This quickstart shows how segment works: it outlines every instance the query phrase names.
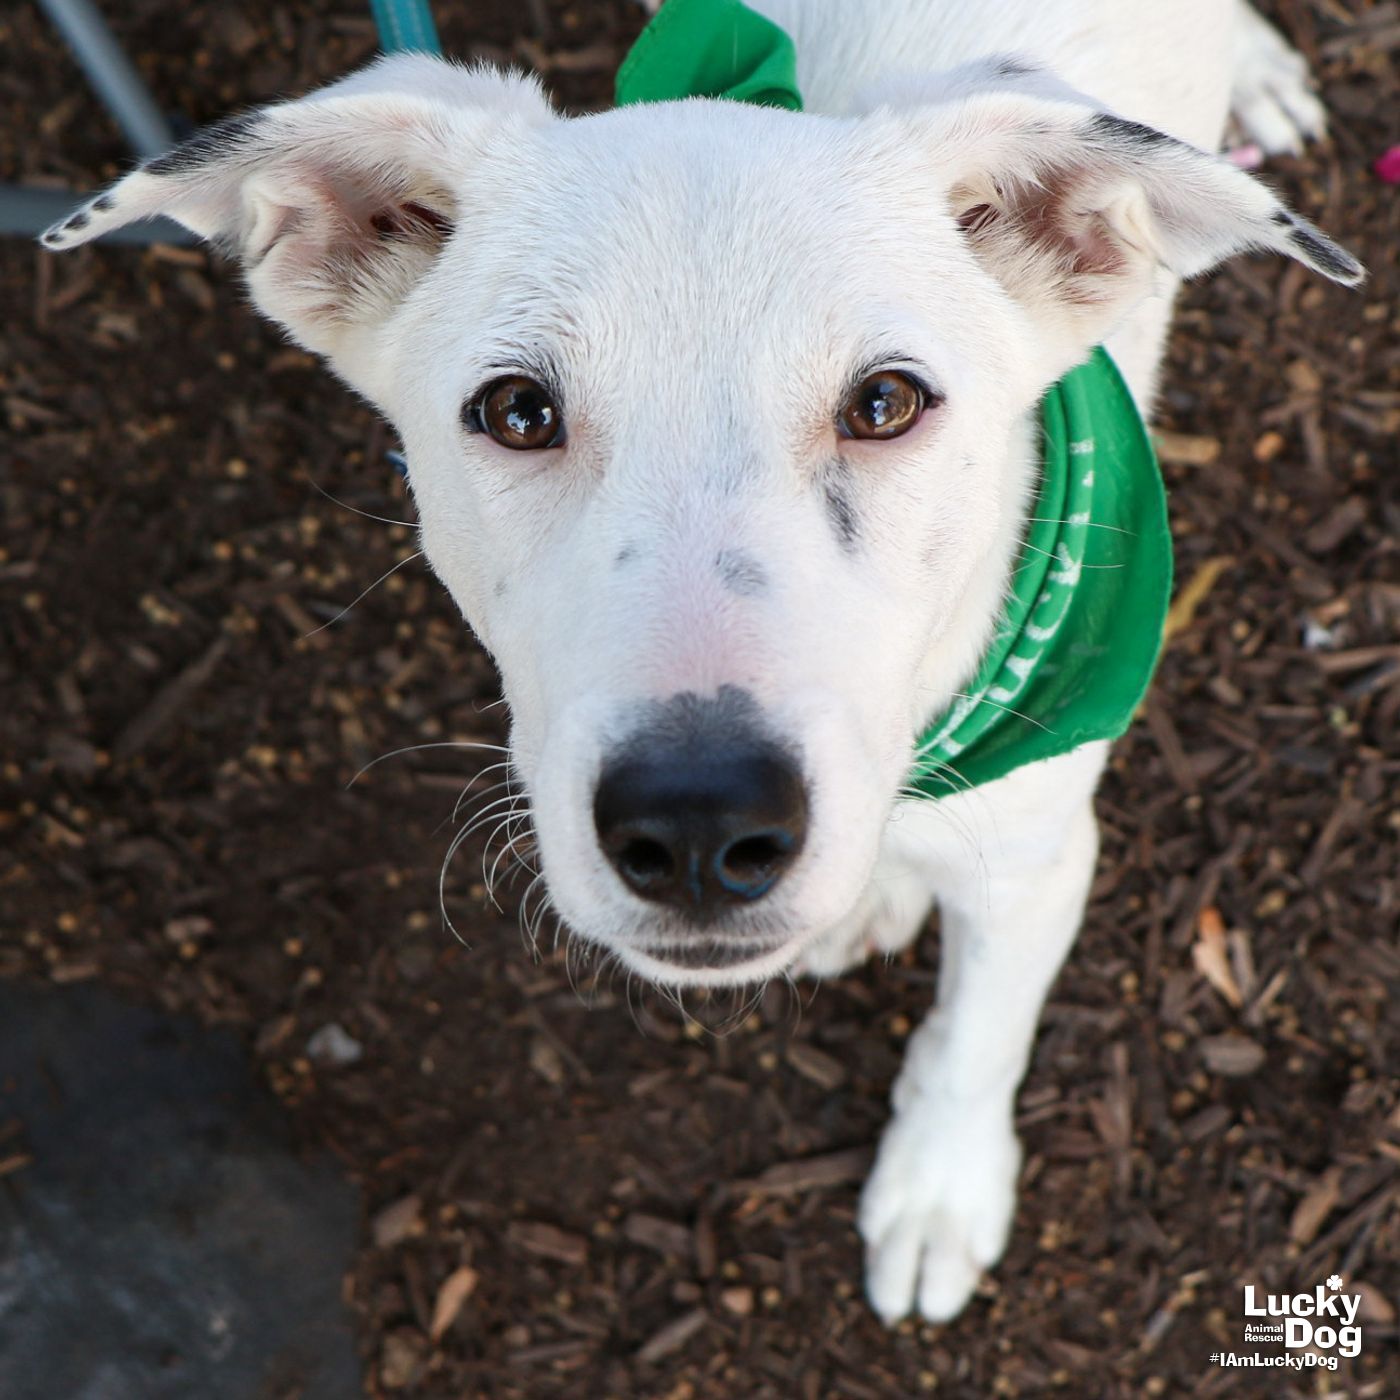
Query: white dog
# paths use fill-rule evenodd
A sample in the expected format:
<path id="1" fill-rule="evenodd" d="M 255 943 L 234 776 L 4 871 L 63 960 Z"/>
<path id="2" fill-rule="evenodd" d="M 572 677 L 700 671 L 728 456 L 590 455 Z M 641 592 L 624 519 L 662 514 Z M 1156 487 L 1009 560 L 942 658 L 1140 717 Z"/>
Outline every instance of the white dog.
<path id="1" fill-rule="evenodd" d="M 667 984 L 737 984 L 798 968 L 824 976 L 915 937 L 936 897 L 944 947 L 938 1007 L 913 1036 L 861 1214 L 871 1302 L 882 1317 L 952 1318 L 1004 1247 L 1020 1158 L 1012 1111 L 1042 1002 L 1080 923 L 1097 851 L 1093 796 L 1108 746 L 1095 742 L 954 797 L 903 799 L 916 735 L 960 693 L 987 645 L 1016 562 L 1037 473 L 1036 405 L 1049 386 L 1105 342 L 1144 411 L 1149 409 L 1176 283 L 1246 249 L 1275 250 L 1347 284 L 1361 268 L 1216 151 L 1229 109 L 1266 148 L 1288 147 L 1323 125 L 1301 61 L 1252 11 L 1224 0 L 759 0 L 795 39 L 805 114 L 702 100 L 559 118 L 532 81 L 415 56 L 386 60 L 324 91 L 219 125 L 130 175 L 44 238 L 63 249 L 145 215 L 168 214 L 241 259 L 254 302 L 381 409 L 403 437 L 426 555 L 499 665 L 511 709 L 514 770 L 530 798 L 548 890 L 566 925 L 637 972 Z"/>

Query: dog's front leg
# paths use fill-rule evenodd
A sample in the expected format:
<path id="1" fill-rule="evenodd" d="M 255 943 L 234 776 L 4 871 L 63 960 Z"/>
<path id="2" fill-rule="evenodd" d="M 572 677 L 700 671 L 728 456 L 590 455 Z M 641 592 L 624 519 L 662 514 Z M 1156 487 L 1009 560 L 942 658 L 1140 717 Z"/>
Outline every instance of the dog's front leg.
<path id="1" fill-rule="evenodd" d="M 1042 1003 L 1079 927 L 1094 869 L 1098 840 L 1091 793 L 1103 752 L 1040 764 L 1069 780 L 1053 799 L 1040 804 L 1041 774 L 1009 806 L 995 802 L 998 836 L 984 846 L 982 867 L 965 863 L 960 872 L 943 867 L 939 892 L 943 946 L 937 1007 L 912 1035 L 892 1096 L 894 1110 L 861 1202 L 860 1229 L 867 1246 L 867 1282 L 871 1305 L 890 1324 L 916 1308 L 929 1321 L 947 1320 L 962 1310 L 985 1268 L 995 1263 L 1003 1249 L 1014 1211 L 1020 1151 L 1013 1118 L 1015 1091 L 1025 1071 Z"/>

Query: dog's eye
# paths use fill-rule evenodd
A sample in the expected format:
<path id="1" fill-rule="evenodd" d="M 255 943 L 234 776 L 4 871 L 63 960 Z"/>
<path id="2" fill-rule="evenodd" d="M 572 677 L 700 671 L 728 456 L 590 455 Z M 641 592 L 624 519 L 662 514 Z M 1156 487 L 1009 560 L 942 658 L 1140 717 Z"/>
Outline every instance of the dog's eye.
<path id="1" fill-rule="evenodd" d="M 849 395 L 838 416 L 838 426 L 843 435 L 854 439 L 887 440 L 903 435 L 917 422 L 927 402 L 927 392 L 913 379 L 899 371 L 881 370 L 866 376 Z"/>
<path id="2" fill-rule="evenodd" d="M 563 418 L 549 391 L 536 380 L 523 376 L 510 376 L 493 381 L 464 409 L 464 422 L 470 430 L 486 433 L 502 446 L 517 451 L 538 450 L 562 445 L 564 438 Z"/>

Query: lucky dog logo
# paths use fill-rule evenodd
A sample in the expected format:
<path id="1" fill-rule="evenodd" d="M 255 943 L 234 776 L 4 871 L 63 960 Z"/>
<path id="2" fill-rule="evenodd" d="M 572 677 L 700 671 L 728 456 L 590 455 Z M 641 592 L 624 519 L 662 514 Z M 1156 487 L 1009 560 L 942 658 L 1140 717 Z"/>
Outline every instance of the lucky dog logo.
<path id="1" fill-rule="evenodd" d="M 1227 1352 L 1212 1354 L 1211 1361 L 1225 1367 L 1268 1367 L 1337 1369 L 1341 1358 L 1353 1358 L 1361 1352 L 1362 1330 L 1357 1321 L 1362 1295 L 1345 1291 L 1343 1278 L 1335 1273 L 1311 1291 L 1286 1294 L 1263 1293 L 1253 1285 L 1246 1285 L 1243 1292 L 1244 1345 L 1283 1346 L 1282 1356 Z"/>
<path id="2" fill-rule="evenodd" d="M 1343 1292 L 1344 1281 L 1340 1275 L 1334 1274 L 1310 1293 L 1259 1295 L 1252 1284 L 1244 1288 L 1245 1341 L 1266 1339 L 1263 1333 L 1270 1332 L 1269 1341 L 1280 1342 L 1290 1351 L 1312 1346 L 1322 1352 L 1335 1352 L 1340 1356 L 1353 1357 L 1360 1353 L 1361 1329 L 1356 1322 L 1362 1295 Z"/>

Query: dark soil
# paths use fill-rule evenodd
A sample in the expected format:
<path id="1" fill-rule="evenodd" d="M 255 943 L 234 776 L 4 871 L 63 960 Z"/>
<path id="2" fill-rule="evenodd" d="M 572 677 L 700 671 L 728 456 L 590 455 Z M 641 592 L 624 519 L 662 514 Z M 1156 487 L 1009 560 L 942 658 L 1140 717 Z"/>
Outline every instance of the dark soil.
<path id="1" fill-rule="evenodd" d="M 317 632 L 412 548 L 413 532 L 333 505 L 408 520 L 412 510 L 383 456 L 393 438 L 371 413 L 246 309 L 233 271 L 194 250 L 101 249 L 54 259 L 19 241 L 0 246 L 0 392 L 9 437 L 2 477 L 0 974 L 61 982 L 90 979 L 240 1031 L 307 1141 L 336 1153 L 370 1204 L 348 1286 L 371 1391 L 427 1396 L 734 1397 L 1397 1395 L 1400 1261 L 1400 876 L 1397 436 L 1400 432 L 1400 194 L 1368 169 L 1399 136 L 1400 13 L 1394 3 L 1281 0 L 1282 20 L 1320 72 L 1335 122 L 1332 146 L 1268 170 L 1299 208 L 1366 260 L 1372 281 L 1350 294 L 1279 261 L 1241 260 L 1185 296 L 1165 382 L 1163 419 L 1182 588 L 1199 602 L 1174 637 L 1145 718 L 1119 745 L 1099 803 L 1106 833 L 1101 872 L 1084 934 L 1053 995 L 1021 1104 L 1028 1165 L 1007 1259 L 953 1326 L 881 1329 L 861 1301 L 855 1196 L 905 1038 L 931 1000 L 935 943 L 816 991 L 771 990 L 726 1034 L 713 1036 L 635 986 L 571 987 L 562 951 L 532 961 L 519 936 L 519 884 L 499 913 L 483 897 L 480 832 L 452 862 L 446 900 L 463 942 L 442 925 L 436 885 L 459 794 L 494 755 L 430 746 L 357 770 L 394 749 L 456 740 L 501 742 L 497 679 L 433 578 L 410 563 Z M 367 9 L 347 0 L 179 6 L 135 0 L 106 8 L 161 99 L 195 122 L 312 86 L 370 56 Z M 91 188 L 124 166 L 122 143 L 32 6 L 0 15 L 0 178 Z M 538 66 L 563 104 L 596 107 L 640 18 L 628 2 L 440 4 L 448 50 Z M 1335 1270 L 1365 1294 L 1363 1355 L 1334 1374 L 1219 1371 L 1209 1354 L 1240 1342 L 1242 1284 L 1310 1289 Z M 316 1063 L 307 1040 L 334 1023 L 364 1046 L 351 1066 Z M 0 1125 L 0 1191 L 35 1169 L 13 1122 Z M 452 1276 L 466 1301 L 433 1342 L 438 1293 Z M 721 1025 L 731 1004 L 693 997 L 695 1015 Z"/>

